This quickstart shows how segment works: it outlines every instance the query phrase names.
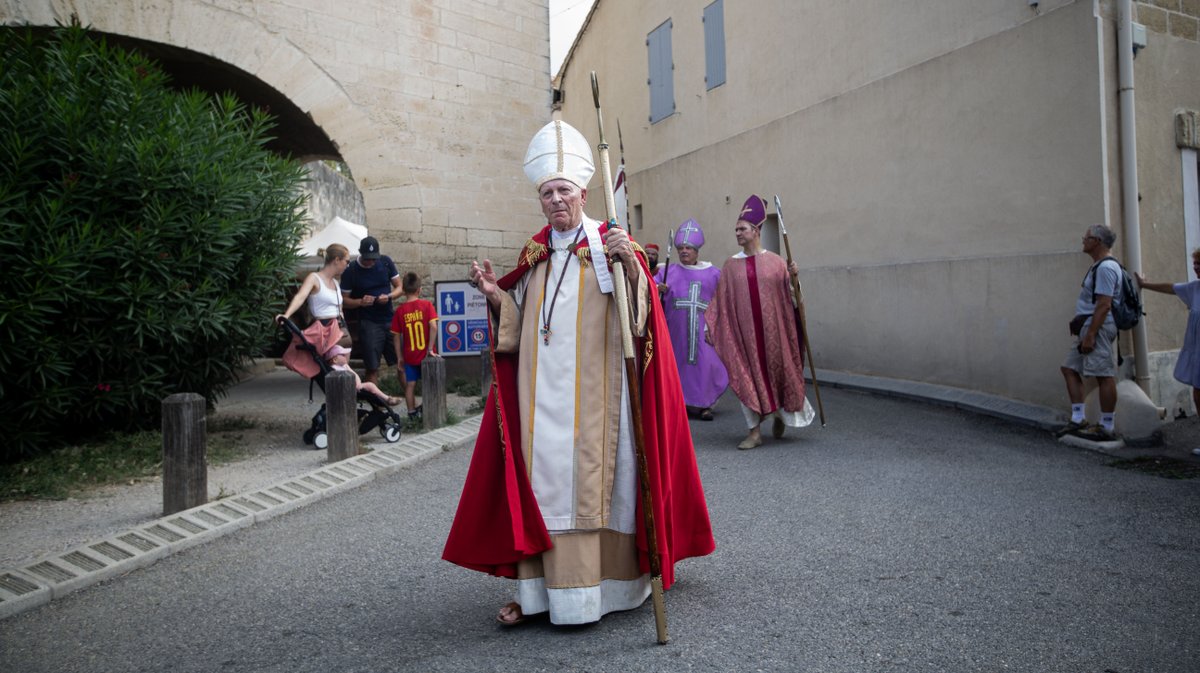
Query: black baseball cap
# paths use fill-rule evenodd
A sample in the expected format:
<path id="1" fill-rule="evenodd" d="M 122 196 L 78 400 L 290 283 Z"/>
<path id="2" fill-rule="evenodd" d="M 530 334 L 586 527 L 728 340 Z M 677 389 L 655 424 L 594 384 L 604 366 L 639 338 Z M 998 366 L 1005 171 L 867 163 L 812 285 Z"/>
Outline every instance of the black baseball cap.
<path id="1" fill-rule="evenodd" d="M 361 259 L 371 260 L 380 258 L 379 243 L 374 237 L 368 236 L 363 238 L 360 244 L 359 251 Z"/>

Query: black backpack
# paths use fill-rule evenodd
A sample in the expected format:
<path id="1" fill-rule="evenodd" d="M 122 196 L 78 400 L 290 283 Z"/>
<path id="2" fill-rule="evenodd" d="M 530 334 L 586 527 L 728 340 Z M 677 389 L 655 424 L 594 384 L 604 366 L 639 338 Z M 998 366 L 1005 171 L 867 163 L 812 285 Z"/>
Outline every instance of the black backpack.
<path id="1" fill-rule="evenodd" d="M 1092 303 L 1095 304 L 1096 296 L 1096 271 L 1101 263 L 1108 260 L 1117 262 L 1121 272 L 1119 297 L 1115 297 L 1110 311 L 1116 326 L 1119 330 L 1126 330 L 1131 329 L 1139 323 L 1141 317 L 1144 313 L 1139 290 L 1133 278 L 1114 256 L 1108 256 L 1097 262 L 1089 270 L 1092 280 Z"/>

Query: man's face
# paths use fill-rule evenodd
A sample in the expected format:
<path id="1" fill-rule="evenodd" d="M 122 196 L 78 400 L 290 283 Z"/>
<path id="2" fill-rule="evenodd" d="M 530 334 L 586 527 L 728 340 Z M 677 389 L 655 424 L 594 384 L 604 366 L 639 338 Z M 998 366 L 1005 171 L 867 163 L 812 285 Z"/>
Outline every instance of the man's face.
<path id="1" fill-rule="evenodd" d="M 735 226 L 735 235 L 738 245 L 743 247 L 756 240 L 759 235 L 759 230 L 755 226 L 744 220 L 738 220 Z"/>
<path id="2" fill-rule="evenodd" d="M 1092 234 L 1090 230 L 1086 230 L 1082 238 L 1082 251 L 1090 254 L 1100 242 L 1100 239 Z"/>
<path id="3" fill-rule="evenodd" d="M 360 257 L 358 261 L 360 266 L 368 269 L 373 267 L 377 261 L 377 259 L 365 259 Z"/>
<path id="4" fill-rule="evenodd" d="M 677 248 L 681 264 L 690 265 L 695 265 L 698 260 L 698 251 L 696 248 L 689 245 L 681 245 Z"/>
<path id="5" fill-rule="evenodd" d="M 658 251 L 654 249 L 646 248 L 646 253 L 648 264 L 651 268 L 655 267 L 658 263 Z"/>
<path id="6" fill-rule="evenodd" d="M 539 192 L 539 197 L 543 212 L 548 222 L 557 231 L 568 231 L 575 228 L 581 222 L 583 214 L 583 208 L 586 203 L 586 190 L 565 179 L 556 179 L 544 183 Z"/>

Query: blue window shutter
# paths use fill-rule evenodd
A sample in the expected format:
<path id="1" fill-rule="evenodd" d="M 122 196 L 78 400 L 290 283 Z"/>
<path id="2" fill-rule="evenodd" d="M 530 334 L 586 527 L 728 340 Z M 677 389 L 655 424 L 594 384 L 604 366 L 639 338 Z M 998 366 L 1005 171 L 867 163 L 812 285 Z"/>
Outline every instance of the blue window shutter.
<path id="1" fill-rule="evenodd" d="M 725 44 L 723 12 L 723 0 L 716 0 L 704 8 L 703 18 L 705 37 L 706 79 L 706 87 L 710 90 L 725 83 L 726 79 Z"/>
<path id="2" fill-rule="evenodd" d="M 673 64 L 671 52 L 671 27 L 672 23 L 669 19 L 649 34 L 647 41 L 649 66 L 650 112 L 650 122 L 656 122 L 672 114 L 675 109 L 673 94 Z"/>

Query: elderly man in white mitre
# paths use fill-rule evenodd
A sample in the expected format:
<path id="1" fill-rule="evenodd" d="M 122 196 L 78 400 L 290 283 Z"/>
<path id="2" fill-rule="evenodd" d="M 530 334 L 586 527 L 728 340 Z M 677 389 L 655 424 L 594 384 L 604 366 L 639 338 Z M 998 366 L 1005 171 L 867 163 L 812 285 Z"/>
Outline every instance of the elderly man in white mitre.
<path id="1" fill-rule="evenodd" d="M 526 243 L 514 271 L 499 279 L 488 259 L 470 266 L 470 278 L 489 302 L 493 320 L 494 380 L 471 465 L 443 557 L 462 566 L 517 580 L 514 600 L 503 607 L 495 618 L 503 625 L 514 625 L 545 612 L 555 625 L 597 622 L 605 613 L 640 607 L 650 591 L 643 519 L 638 514 L 637 475 L 628 380 L 623 360 L 618 312 L 611 298 L 614 282 L 627 284 L 629 322 L 638 344 L 642 422 L 665 588 L 671 586 L 674 560 L 711 553 L 714 544 L 666 329 L 657 301 L 652 303 L 644 253 L 624 231 L 590 219 L 583 212 L 594 167 L 586 138 L 568 124 L 555 120 L 540 130 L 529 145 L 523 168 L 535 187 L 548 224 Z M 625 276 L 615 277 L 608 258 L 620 258 Z"/>

